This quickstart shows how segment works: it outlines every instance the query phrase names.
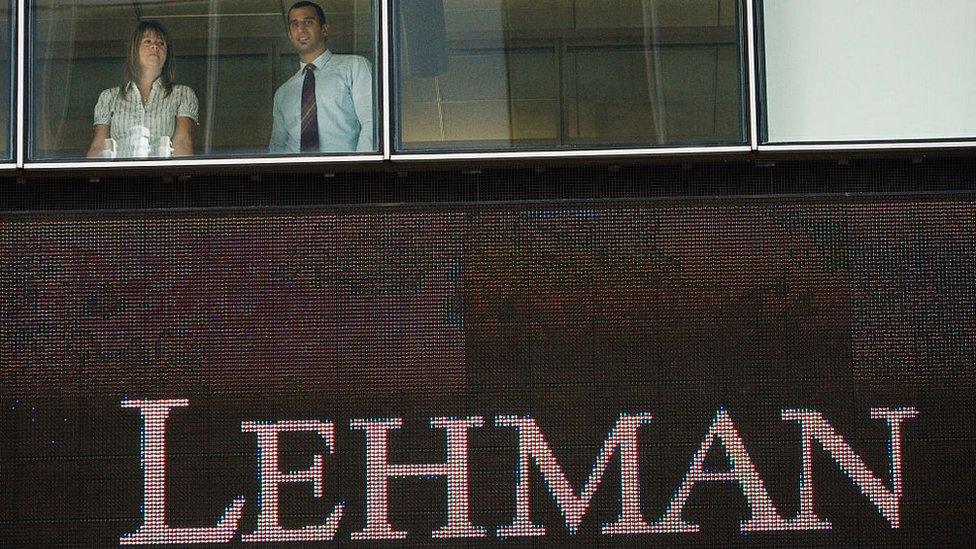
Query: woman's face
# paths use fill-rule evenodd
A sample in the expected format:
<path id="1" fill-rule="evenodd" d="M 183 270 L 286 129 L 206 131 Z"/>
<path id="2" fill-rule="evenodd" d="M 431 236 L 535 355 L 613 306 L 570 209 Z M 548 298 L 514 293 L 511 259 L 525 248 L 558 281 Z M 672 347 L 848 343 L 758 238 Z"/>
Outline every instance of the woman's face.
<path id="1" fill-rule="evenodd" d="M 149 70 L 155 72 L 161 71 L 166 60 L 167 52 L 167 45 L 163 37 L 152 31 L 146 31 L 140 40 L 139 47 L 139 57 L 140 67 L 144 70 Z"/>

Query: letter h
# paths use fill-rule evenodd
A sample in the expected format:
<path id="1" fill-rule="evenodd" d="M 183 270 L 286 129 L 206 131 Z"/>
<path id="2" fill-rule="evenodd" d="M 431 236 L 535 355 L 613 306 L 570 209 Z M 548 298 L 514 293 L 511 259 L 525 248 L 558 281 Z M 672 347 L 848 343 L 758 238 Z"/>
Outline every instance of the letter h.
<path id="1" fill-rule="evenodd" d="M 365 529 L 351 534 L 353 540 L 405 539 L 408 532 L 395 530 L 389 521 L 389 478 L 419 477 L 426 478 L 442 476 L 447 478 L 447 498 L 448 524 L 432 532 L 432 538 L 460 538 L 483 537 L 487 535 L 486 528 L 472 525 L 469 510 L 468 461 L 468 429 L 484 425 L 483 417 L 463 418 L 432 418 L 430 422 L 432 428 L 446 429 L 447 443 L 447 459 L 445 463 L 425 464 L 392 464 L 389 460 L 389 430 L 402 428 L 403 418 L 350 421 L 350 428 L 365 431 L 366 439 L 366 457 L 367 523 Z"/>

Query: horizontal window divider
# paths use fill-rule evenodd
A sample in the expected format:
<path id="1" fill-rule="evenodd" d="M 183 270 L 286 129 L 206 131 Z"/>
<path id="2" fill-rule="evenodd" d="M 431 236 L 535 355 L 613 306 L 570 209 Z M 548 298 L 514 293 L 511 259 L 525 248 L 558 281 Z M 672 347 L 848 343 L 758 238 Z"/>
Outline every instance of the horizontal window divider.
<path id="1" fill-rule="evenodd" d="M 538 32 L 534 30 L 492 31 L 451 31 L 447 33 L 447 40 L 452 47 L 479 44 L 500 45 L 508 47 L 541 46 L 555 44 L 566 44 L 574 46 L 596 45 L 605 44 L 607 40 L 625 40 L 629 43 L 638 44 L 644 43 L 646 39 L 641 28 L 636 27 L 632 29 L 575 29 L 567 28 L 547 29 L 546 37 L 539 37 Z M 682 27 L 661 27 L 657 29 L 656 36 L 657 41 L 650 46 L 668 46 L 738 44 L 737 29 L 733 26 L 686 26 Z"/>
<path id="2" fill-rule="evenodd" d="M 734 146 L 650 148 L 646 149 L 619 149 L 536 151 L 476 152 L 422 153 L 394 153 L 390 158 L 394 161 L 441 161 L 464 160 L 519 159 L 548 158 L 604 158 L 641 156 L 734 154 L 751 152 L 751 148 L 748 144 Z"/>
<path id="3" fill-rule="evenodd" d="M 272 157 L 193 159 L 157 161 L 149 160 L 94 161 L 61 162 L 57 161 L 45 162 L 26 162 L 24 166 L 25 170 L 52 170 L 75 169 L 81 170 L 90 169 L 106 170 L 130 168 L 157 168 L 163 170 L 170 168 L 212 166 L 227 166 L 272 165 L 287 166 L 315 164 L 325 165 L 337 163 L 370 163 L 381 162 L 385 159 L 382 154 L 372 154 L 368 155 L 351 155 L 328 157 L 290 157 L 284 158 Z"/>
<path id="4" fill-rule="evenodd" d="M 118 60 L 120 47 L 117 41 L 108 42 L 103 40 L 77 40 L 70 42 L 51 42 L 34 46 L 35 59 L 42 59 L 46 61 L 69 61 L 80 60 L 109 59 Z M 221 46 L 228 49 L 233 48 L 234 53 L 226 56 L 227 58 L 266 55 L 270 53 L 267 42 L 255 42 L 255 38 L 228 38 L 221 38 Z M 206 39 L 189 39 L 181 40 L 179 54 L 180 58 L 186 57 L 190 58 L 209 55 L 209 46 Z M 281 45 L 287 45 L 286 41 L 275 39 Z M 296 59 L 294 64 L 296 72 L 299 66 Z"/>
<path id="5" fill-rule="evenodd" d="M 968 141 L 926 141 L 882 142 L 834 143 L 788 144 L 761 144 L 757 147 L 759 152 L 814 152 L 837 151 L 877 151 L 881 152 L 891 150 L 955 149 L 964 148 L 971 148 L 976 149 L 976 140 Z"/>

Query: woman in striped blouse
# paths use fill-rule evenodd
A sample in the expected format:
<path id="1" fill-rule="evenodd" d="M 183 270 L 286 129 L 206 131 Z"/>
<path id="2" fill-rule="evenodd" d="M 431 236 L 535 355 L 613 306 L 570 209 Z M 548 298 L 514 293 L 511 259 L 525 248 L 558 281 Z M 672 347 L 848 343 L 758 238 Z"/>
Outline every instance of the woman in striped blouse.
<path id="1" fill-rule="evenodd" d="M 161 24 L 155 21 L 141 21 L 134 31 L 123 68 L 122 86 L 104 90 L 99 97 L 94 113 L 94 137 L 88 153 L 88 158 L 107 157 L 164 157 L 172 154 L 184 156 L 193 154 L 192 130 L 198 119 L 198 101 L 192 88 L 174 83 L 173 54 L 167 32 Z M 116 148 L 114 154 L 110 152 L 114 144 Z"/>

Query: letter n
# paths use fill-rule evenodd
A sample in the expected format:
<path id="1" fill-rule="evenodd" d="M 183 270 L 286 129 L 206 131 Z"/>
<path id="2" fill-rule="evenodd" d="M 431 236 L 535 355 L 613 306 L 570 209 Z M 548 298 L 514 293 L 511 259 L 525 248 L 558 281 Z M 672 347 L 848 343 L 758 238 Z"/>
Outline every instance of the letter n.
<path id="1" fill-rule="evenodd" d="M 870 416 L 875 419 L 883 419 L 887 422 L 891 437 L 889 445 L 892 489 L 888 489 L 880 479 L 872 473 L 851 447 L 817 411 L 791 409 L 782 411 L 782 419 L 797 421 L 801 426 L 802 449 L 802 470 L 800 482 L 800 512 L 792 522 L 799 524 L 819 524 L 829 529 L 830 523 L 816 516 L 813 503 L 812 456 L 812 441 L 817 440 L 830 457 L 876 507 L 893 528 L 900 528 L 899 504 L 902 493 L 902 476 L 901 427 L 903 422 L 919 414 L 914 408 L 900 409 L 873 408 Z"/>

